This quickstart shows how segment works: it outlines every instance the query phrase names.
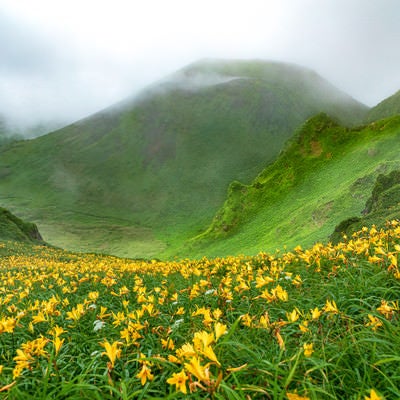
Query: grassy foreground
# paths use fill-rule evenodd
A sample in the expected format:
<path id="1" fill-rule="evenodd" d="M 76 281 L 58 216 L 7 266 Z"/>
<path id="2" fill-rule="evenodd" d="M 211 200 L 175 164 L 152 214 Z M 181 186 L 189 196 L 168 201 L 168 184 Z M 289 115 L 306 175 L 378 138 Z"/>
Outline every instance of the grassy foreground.
<path id="1" fill-rule="evenodd" d="M 96 255 L 72 254 L 45 247 L 4 242 L 0 247 L 0 396 L 7 399 L 167 399 L 183 398 L 200 399 L 388 399 L 400 397 L 400 326 L 399 315 L 400 272 L 398 266 L 400 247 L 400 224 L 393 220 L 386 229 L 366 228 L 335 246 L 318 244 L 307 250 L 297 247 L 290 252 L 221 258 L 167 262 L 155 261 L 135 261 Z"/>

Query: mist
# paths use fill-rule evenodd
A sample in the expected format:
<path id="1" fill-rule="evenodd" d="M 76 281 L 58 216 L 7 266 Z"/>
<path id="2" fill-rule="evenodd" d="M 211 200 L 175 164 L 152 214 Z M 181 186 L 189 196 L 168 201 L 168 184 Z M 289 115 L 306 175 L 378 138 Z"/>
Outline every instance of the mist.
<path id="1" fill-rule="evenodd" d="M 400 3 L 396 0 L 325 0 L 280 0 L 218 1 L 205 0 L 199 3 L 176 0 L 165 2 L 152 0 L 139 5 L 128 1 L 99 2 L 57 1 L 2 0 L 0 12 L 0 113 L 6 120 L 8 125 L 21 132 L 40 126 L 54 128 L 76 121 L 129 97 L 133 97 L 149 85 L 159 82 L 199 59 L 210 58 L 260 59 L 293 63 L 310 68 L 355 99 L 369 106 L 373 106 L 400 89 L 400 53 L 397 48 L 400 41 Z M 186 88 L 221 83 L 227 76 L 199 76 L 185 80 Z"/>

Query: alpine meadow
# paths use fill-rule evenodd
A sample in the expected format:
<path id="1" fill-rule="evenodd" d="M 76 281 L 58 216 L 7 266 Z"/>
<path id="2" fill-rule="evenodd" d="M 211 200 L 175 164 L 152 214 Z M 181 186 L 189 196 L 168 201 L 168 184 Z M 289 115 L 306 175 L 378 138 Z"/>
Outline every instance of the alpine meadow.
<path id="1" fill-rule="evenodd" d="M 142 92 L 72 124 L 30 139 L 18 137 L 0 120 L 0 399 L 221 399 L 237 400 L 260 399 L 316 400 L 323 399 L 384 400 L 400 398 L 400 91 L 370 108 L 340 90 L 312 70 L 293 64 L 256 60 L 204 59 L 189 65 L 145 88 Z"/>

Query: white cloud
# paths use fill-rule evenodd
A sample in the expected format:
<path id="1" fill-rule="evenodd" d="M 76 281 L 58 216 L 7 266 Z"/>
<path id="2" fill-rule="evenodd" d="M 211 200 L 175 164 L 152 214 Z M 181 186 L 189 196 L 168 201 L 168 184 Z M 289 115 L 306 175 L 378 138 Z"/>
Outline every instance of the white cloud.
<path id="1" fill-rule="evenodd" d="M 208 0 L 148 0 L 144 2 L 116 0 L 112 1 L 42 0 L 0 0 L 0 43 L 2 54 L 0 61 L 0 110 L 26 121 L 38 119 L 57 119 L 74 120 L 94 112 L 138 91 L 145 86 L 200 58 L 214 57 L 229 58 L 259 58 L 295 62 L 313 69 L 360 101 L 373 105 L 400 88 L 400 54 L 397 50 L 400 39 L 400 3 L 396 0 L 251 0 L 244 1 Z"/>

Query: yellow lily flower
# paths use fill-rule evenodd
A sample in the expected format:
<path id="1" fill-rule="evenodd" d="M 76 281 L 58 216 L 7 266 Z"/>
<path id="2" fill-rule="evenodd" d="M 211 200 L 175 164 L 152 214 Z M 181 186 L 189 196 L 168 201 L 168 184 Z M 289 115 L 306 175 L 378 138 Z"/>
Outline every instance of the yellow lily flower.
<path id="1" fill-rule="evenodd" d="M 150 381 L 154 379 L 154 375 L 151 373 L 151 369 L 149 367 L 146 363 L 143 363 L 141 371 L 135 376 L 141 380 L 142 387 L 144 385 L 148 379 Z"/>
<path id="2" fill-rule="evenodd" d="M 227 333 L 227 326 L 219 322 L 217 322 L 214 326 L 215 335 L 215 339 L 216 341 L 223 335 Z"/>
<path id="3" fill-rule="evenodd" d="M 309 344 L 305 343 L 303 344 L 304 352 L 304 356 L 306 357 L 310 357 L 314 351 L 313 348 L 313 343 Z"/>
<path id="4" fill-rule="evenodd" d="M 123 344 L 120 342 L 116 341 L 111 344 L 106 340 L 104 342 L 100 343 L 101 346 L 105 348 L 105 352 L 102 353 L 102 355 L 107 355 L 111 363 L 111 367 L 114 368 L 115 362 L 116 359 L 120 357 L 121 353 L 121 349 L 118 348 Z"/>
<path id="5" fill-rule="evenodd" d="M 176 391 L 179 391 L 185 394 L 187 393 L 186 380 L 187 382 L 188 378 L 184 370 L 180 371 L 182 372 L 177 373 L 173 373 L 172 377 L 168 378 L 166 382 L 172 385 L 174 384 L 176 387 Z"/>
<path id="6" fill-rule="evenodd" d="M 383 400 L 383 397 L 379 396 L 374 389 L 371 389 L 370 392 L 370 396 L 365 396 L 365 400 Z"/>
<path id="7" fill-rule="evenodd" d="M 196 377 L 199 381 L 208 382 L 209 380 L 209 376 L 208 371 L 205 366 L 201 366 L 200 361 L 198 357 L 192 357 L 189 362 L 184 364 L 185 369 L 190 373 Z"/>

